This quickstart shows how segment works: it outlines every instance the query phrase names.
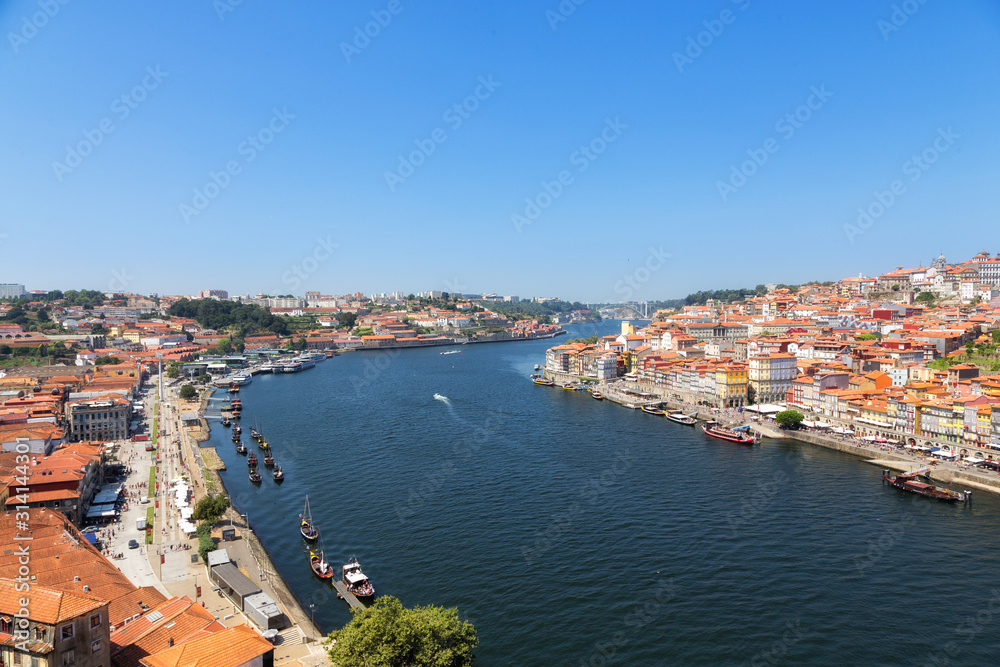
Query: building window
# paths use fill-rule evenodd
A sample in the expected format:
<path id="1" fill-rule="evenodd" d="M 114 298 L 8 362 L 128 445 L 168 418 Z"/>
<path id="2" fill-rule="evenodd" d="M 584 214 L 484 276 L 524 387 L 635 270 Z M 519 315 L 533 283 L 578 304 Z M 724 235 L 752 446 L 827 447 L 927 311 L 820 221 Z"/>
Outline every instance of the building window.
<path id="1" fill-rule="evenodd" d="M 74 625 L 72 623 L 61 626 L 61 639 L 65 640 L 73 638 L 74 634 Z"/>
<path id="2" fill-rule="evenodd" d="M 0 633 L 5 634 L 12 634 L 12 621 L 10 617 L 2 616 L 4 617 L 0 617 Z"/>
<path id="3" fill-rule="evenodd" d="M 92 641 L 92 653 L 94 653 L 100 651 L 101 647 L 101 640 L 99 639 L 95 639 L 97 640 Z"/>
<path id="4" fill-rule="evenodd" d="M 90 617 L 90 628 L 93 629 L 101 626 L 101 614 L 95 614 Z"/>
<path id="5" fill-rule="evenodd" d="M 62 666 L 75 665 L 75 651 L 71 649 L 62 654 Z"/>

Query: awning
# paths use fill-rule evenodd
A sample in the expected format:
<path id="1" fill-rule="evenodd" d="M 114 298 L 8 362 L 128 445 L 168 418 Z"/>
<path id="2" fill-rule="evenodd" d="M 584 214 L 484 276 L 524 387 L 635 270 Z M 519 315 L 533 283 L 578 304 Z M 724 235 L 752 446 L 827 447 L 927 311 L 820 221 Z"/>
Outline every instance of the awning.
<path id="1" fill-rule="evenodd" d="M 97 542 L 98 542 L 96 533 L 88 533 L 83 536 L 87 539 L 87 541 L 96 546 Z"/>
<path id="2" fill-rule="evenodd" d="M 852 434 L 855 432 L 854 431 L 848 428 L 842 427 L 837 427 L 832 430 L 836 433 L 843 434 Z"/>
<path id="3" fill-rule="evenodd" d="M 966 462 L 973 464 L 977 464 L 981 463 L 985 461 L 985 459 L 983 459 L 975 457 L 965 457 L 963 460 Z"/>

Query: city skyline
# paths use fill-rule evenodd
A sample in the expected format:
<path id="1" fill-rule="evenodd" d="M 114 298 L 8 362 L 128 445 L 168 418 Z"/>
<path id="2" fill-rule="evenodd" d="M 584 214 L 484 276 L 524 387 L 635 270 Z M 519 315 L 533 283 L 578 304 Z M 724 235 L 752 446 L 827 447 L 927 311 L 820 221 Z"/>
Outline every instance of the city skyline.
<path id="1" fill-rule="evenodd" d="M 21 1 L 0 8 L 7 43 L 1 61 L 10 89 L 26 93 L 0 115 L 12 129 L 1 174 L 8 186 L 0 219 L 4 279 L 37 287 L 190 294 L 214 284 L 235 293 L 443 291 L 557 295 L 578 301 L 669 300 L 699 290 L 836 279 L 929 261 L 932 256 L 969 257 L 989 244 L 967 239 L 927 241 L 958 225 L 972 231 L 989 229 L 998 211 L 989 186 L 996 178 L 997 129 L 1000 10 L 986 2 L 966 2 L 958 10 L 933 3 L 767 7 L 743 0 L 678 7 L 511 3 L 494 7 L 434 8 L 400 0 L 291 12 L 277 6 L 225 1 L 196 7 L 138 7 L 133 12 Z"/>

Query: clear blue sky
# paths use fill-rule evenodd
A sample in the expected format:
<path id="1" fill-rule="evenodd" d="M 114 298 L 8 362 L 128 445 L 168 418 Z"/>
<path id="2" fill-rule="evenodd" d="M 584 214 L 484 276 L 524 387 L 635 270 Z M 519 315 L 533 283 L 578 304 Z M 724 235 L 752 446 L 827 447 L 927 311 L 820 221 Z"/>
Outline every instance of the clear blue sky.
<path id="1" fill-rule="evenodd" d="M 219 287 L 233 293 L 374 292 L 437 289 L 602 300 L 674 298 L 701 289 L 838 278 L 927 262 L 942 251 L 953 261 L 996 246 L 1000 137 L 1000 4 L 984 0 L 895 2 L 917 10 L 892 31 L 893 2 L 617 2 L 589 0 L 558 22 L 559 1 L 290 3 L 264 0 L 138 3 L 51 3 L 0 1 L 0 75 L 5 99 L 0 108 L 0 282 L 23 282 L 30 288 L 93 288 L 174 294 Z M 905 189 L 874 223 L 853 236 L 843 228 L 897 179 Z M 434 135 L 443 140 L 407 178 L 387 184 L 386 173 Z M 530 225 L 511 220 L 565 171 L 562 190 Z M 718 188 L 749 151 L 768 160 L 723 199 Z M 810 100 L 811 89 L 827 90 L 797 129 L 777 122 Z M 209 202 L 194 197 L 231 161 L 237 171 Z M 388 25 L 367 27 L 376 36 L 344 53 L 374 13 Z M 593 160 L 575 151 L 592 142 L 600 150 L 602 130 L 611 141 Z M 448 112 L 478 88 L 466 118 Z M 922 169 L 906 162 L 927 149 L 936 161 Z M 678 66 L 678 58 L 699 35 L 704 47 Z M 66 151 L 97 144 L 78 164 Z M 272 141 L 258 150 L 245 141 L 258 133 Z"/>

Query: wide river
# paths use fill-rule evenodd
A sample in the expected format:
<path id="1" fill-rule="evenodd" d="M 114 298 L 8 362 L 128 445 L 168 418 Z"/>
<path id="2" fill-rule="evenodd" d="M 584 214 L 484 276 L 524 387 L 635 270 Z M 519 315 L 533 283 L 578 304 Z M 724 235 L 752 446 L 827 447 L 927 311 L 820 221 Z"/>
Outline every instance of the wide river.
<path id="1" fill-rule="evenodd" d="M 1000 659 L 1000 583 L 992 581 L 1000 559 L 1000 501 L 978 492 L 972 508 L 912 497 L 880 483 L 880 469 L 856 458 L 802 443 L 768 440 L 753 449 L 708 439 L 699 430 L 591 398 L 588 393 L 535 386 L 527 378 L 546 350 L 562 339 L 345 354 L 296 374 L 258 376 L 243 391 L 245 437 L 256 417 L 287 473 L 284 484 L 249 485 L 244 457 L 237 456 L 226 429 L 213 424 L 212 441 L 229 469 L 221 474 L 235 504 L 248 518 L 287 583 L 325 632 L 348 623 L 351 614 L 329 585 L 313 578 L 296 524 L 307 494 L 331 564 L 356 555 L 380 594 L 397 596 L 405 605 L 454 605 L 478 630 L 477 658 L 481 665 L 895 665 L 995 665 Z M 568 326 L 570 337 L 612 333 L 619 322 Z"/>

